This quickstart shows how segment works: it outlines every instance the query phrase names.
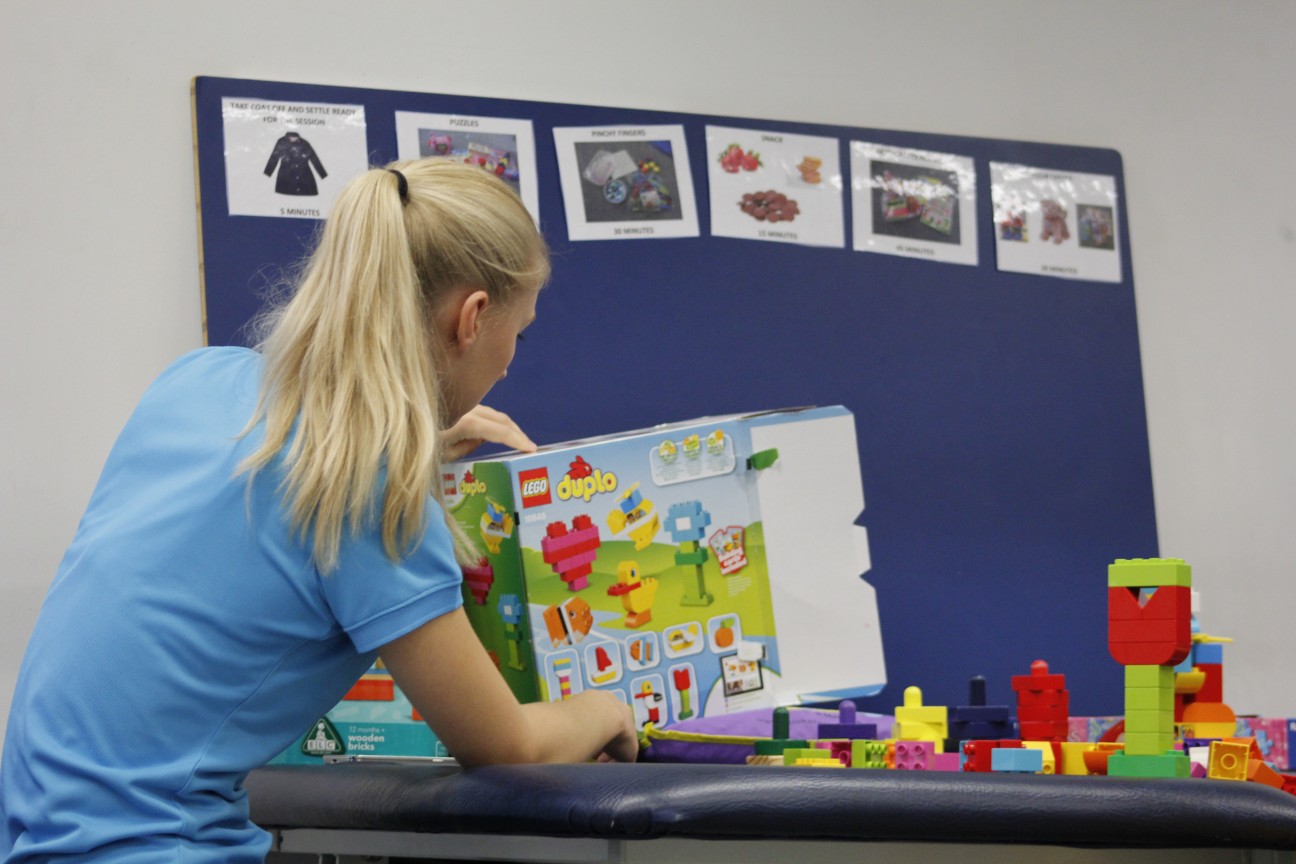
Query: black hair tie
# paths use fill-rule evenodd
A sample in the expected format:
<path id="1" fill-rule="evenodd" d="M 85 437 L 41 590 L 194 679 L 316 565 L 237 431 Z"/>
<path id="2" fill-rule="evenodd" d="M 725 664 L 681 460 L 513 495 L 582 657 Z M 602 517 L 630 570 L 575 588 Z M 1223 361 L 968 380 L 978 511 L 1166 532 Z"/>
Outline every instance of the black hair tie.
<path id="1" fill-rule="evenodd" d="M 395 169 L 386 169 L 391 173 L 395 175 L 398 181 L 398 193 L 402 203 L 408 202 L 408 197 L 409 189 L 407 180 L 403 173 Z"/>

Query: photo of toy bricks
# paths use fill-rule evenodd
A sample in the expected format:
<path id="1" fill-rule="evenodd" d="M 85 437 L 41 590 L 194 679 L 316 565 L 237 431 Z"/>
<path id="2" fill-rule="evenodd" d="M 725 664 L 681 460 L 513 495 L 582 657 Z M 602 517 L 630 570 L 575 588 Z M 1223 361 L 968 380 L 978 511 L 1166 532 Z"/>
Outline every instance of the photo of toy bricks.
<path id="1" fill-rule="evenodd" d="M 955 244 L 960 244 L 959 186 L 957 173 L 918 166 L 870 159 L 870 175 L 872 182 L 873 233 L 922 241 Z"/>
<path id="2" fill-rule="evenodd" d="M 586 218 L 590 223 L 654 220 L 682 220 L 683 216 L 678 199 L 679 193 L 671 141 L 626 140 L 620 141 L 577 142 L 575 146 Z"/>
<path id="3" fill-rule="evenodd" d="M 434 157 L 445 157 L 459 159 L 470 164 L 475 164 L 503 180 L 520 195 L 519 172 L 516 135 L 498 133 L 466 132 L 462 130 L 451 130 L 419 128 L 419 158 Z"/>

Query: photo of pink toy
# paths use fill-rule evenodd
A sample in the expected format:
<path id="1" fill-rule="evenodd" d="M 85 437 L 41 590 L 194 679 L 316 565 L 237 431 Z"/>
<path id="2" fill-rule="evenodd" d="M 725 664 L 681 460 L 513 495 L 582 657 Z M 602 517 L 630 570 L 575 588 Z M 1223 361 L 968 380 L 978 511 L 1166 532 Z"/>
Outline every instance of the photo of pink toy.
<path id="1" fill-rule="evenodd" d="M 1043 225 L 1040 237 L 1041 241 L 1052 239 L 1055 244 L 1059 244 L 1071 237 L 1070 233 L 1066 223 L 1067 215 L 1067 208 L 1058 201 L 1051 199 L 1046 199 L 1041 202 L 1043 221 Z"/>

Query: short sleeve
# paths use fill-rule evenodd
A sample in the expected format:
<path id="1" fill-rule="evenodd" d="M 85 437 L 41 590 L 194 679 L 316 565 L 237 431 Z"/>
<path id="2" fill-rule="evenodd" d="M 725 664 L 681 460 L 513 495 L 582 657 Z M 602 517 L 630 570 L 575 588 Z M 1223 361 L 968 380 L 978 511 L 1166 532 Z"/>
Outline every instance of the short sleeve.
<path id="1" fill-rule="evenodd" d="M 433 501 L 429 501 L 427 529 L 419 546 L 404 560 L 393 562 L 384 551 L 380 532 L 374 531 L 359 538 L 344 540 L 337 570 L 328 576 L 320 576 L 323 594 L 338 622 L 360 653 L 373 651 L 462 605 L 462 572 L 454 556 L 453 542 L 441 508 Z"/>

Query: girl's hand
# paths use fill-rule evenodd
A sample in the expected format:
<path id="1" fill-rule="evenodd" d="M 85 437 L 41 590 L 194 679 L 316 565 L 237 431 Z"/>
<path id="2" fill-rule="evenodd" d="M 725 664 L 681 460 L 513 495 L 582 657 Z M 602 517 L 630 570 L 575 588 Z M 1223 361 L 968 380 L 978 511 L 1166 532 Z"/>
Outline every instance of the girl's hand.
<path id="1" fill-rule="evenodd" d="M 639 748 L 631 708 L 609 692 L 588 689 L 560 701 L 519 704 L 475 634 L 462 606 L 427 623 L 381 648 L 380 653 L 397 684 L 452 754 L 466 767 L 494 764 L 549 763 L 580 763 L 592 760 L 634 762 Z"/>
<path id="2" fill-rule="evenodd" d="M 639 748 L 639 741 L 634 722 L 632 709 L 607 692 L 599 691 L 585 691 L 603 699 L 599 707 L 607 716 L 608 740 L 596 758 L 597 762 L 636 762 Z"/>
<path id="3" fill-rule="evenodd" d="M 485 442 L 497 443 L 524 452 L 533 452 L 538 448 L 508 415 L 483 405 L 477 405 L 450 427 L 443 432 L 443 459 L 447 462 L 456 461 L 468 455 Z"/>

